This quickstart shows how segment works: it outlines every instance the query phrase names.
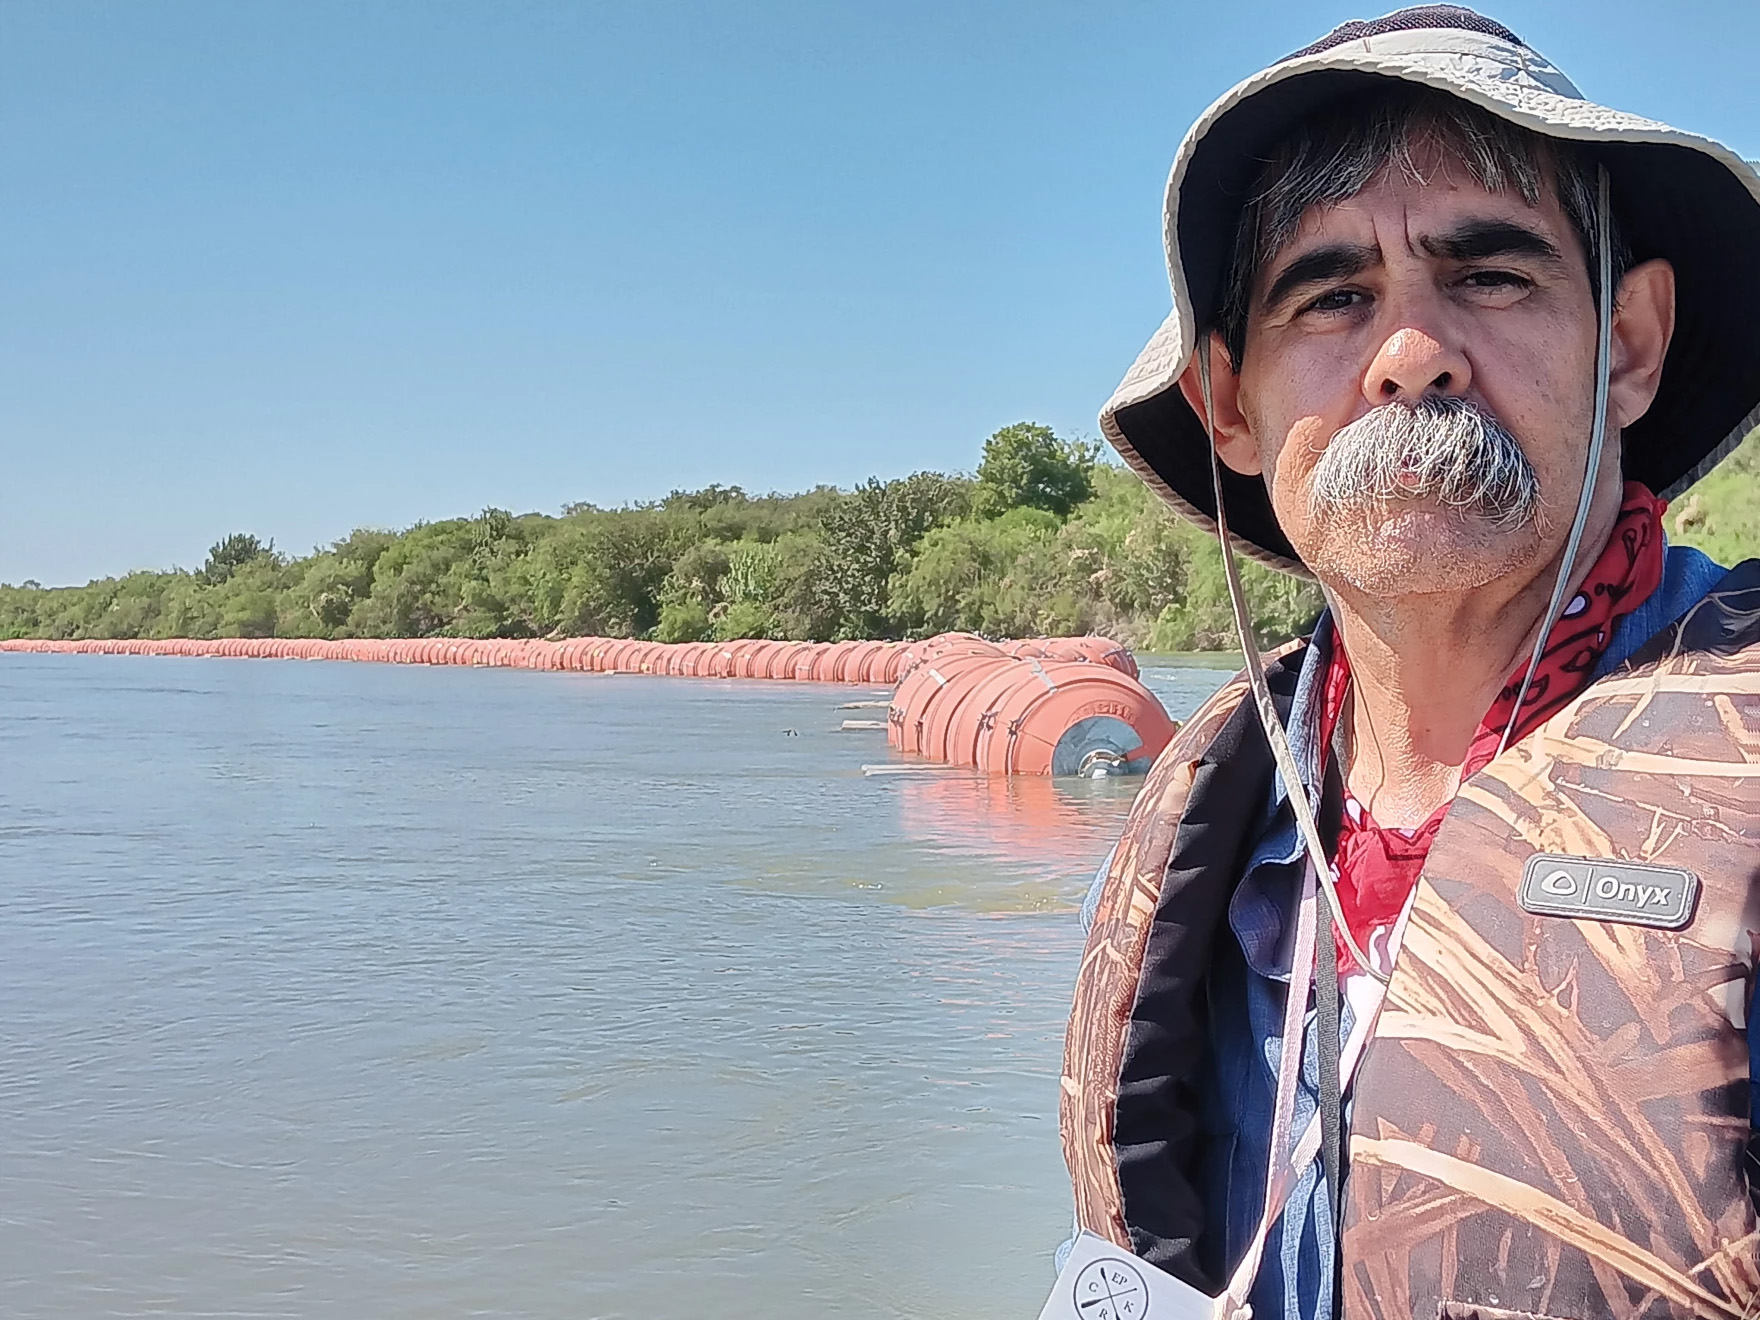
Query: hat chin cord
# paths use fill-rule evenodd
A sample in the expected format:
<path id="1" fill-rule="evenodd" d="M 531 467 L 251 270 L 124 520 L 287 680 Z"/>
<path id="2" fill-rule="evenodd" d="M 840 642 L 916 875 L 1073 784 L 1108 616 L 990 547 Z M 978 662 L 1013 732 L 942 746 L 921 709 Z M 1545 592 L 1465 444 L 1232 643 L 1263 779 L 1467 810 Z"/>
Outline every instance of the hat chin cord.
<path id="1" fill-rule="evenodd" d="M 1613 299 L 1610 234 L 1610 182 L 1604 165 L 1598 168 L 1598 195 L 1596 223 L 1598 294 L 1598 332 L 1594 403 L 1586 468 L 1573 523 L 1561 560 L 1558 575 L 1506 728 L 1498 744 L 1498 756 L 1507 749 L 1552 629 L 1566 601 L 1572 573 L 1592 504 L 1605 438 L 1611 368 L 1611 338 Z"/>
<path id="2" fill-rule="evenodd" d="M 1372 965 L 1345 922 L 1333 872 L 1319 833 L 1316 814 L 1267 684 L 1261 654 L 1255 640 L 1226 514 L 1221 463 L 1216 449 L 1208 333 L 1197 344 L 1196 358 L 1216 504 L 1216 525 L 1232 614 L 1258 716 L 1298 822 L 1311 866 L 1327 897 L 1333 928 L 1360 967 L 1385 984 L 1390 978 Z M 1598 334 L 1593 416 L 1584 477 L 1573 522 L 1556 579 L 1498 754 L 1507 749 L 1550 633 L 1563 606 L 1593 499 L 1605 438 L 1611 359 L 1612 283 L 1610 237 L 1610 183 L 1605 167 L 1599 167 L 1597 216 Z"/>
<path id="3" fill-rule="evenodd" d="M 1359 966 L 1384 983 L 1390 978 L 1375 968 L 1342 918 L 1342 908 L 1313 807 L 1267 684 L 1262 658 L 1255 639 L 1227 523 L 1220 462 L 1215 443 L 1208 334 L 1197 345 L 1197 360 L 1216 505 L 1216 524 L 1233 618 L 1245 661 L 1246 672 L 1258 716 L 1293 809 L 1312 869 L 1326 895 L 1333 928 Z"/>

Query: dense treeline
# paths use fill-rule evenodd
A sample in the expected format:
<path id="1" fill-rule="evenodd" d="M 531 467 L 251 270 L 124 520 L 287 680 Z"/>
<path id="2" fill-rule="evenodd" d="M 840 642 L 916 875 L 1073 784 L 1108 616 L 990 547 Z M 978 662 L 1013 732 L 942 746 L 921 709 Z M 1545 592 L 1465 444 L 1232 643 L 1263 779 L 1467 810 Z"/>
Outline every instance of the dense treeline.
<path id="1" fill-rule="evenodd" d="M 248 533 L 216 543 L 202 569 L 135 573 L 75 587 L 0 586 L 0 637 L 90 638 L 264 636 L 345 638 L 443 634 L 478 638 L 577 635 L 639 636 L 672 641 L 764 636 L 820 640 L 916 636 L 956 629 L 1008 637 L 1100 631 L 1150 651 L 1228 647 L 1232 633 L 1219 554 L 1211 539 L 1168 514 L 1134 475 L 1099 461 L 1094 445 L 1060 439 L 1045 427 L 1021 423 L 990 437 L 975 476 L 930 473 L 790 496 L 754 496 L 723 486 L 673 494 L 656 503 L 616 509 L 571 505 L 558 517 L 497 511 L 390 532 L 363 528 L 307 557 L 289 558 Z M 1760 471 L 1754 438 L 1668 517 L 1671 535 L 1701 544 L 1726 563 L 1760 550 L 1760 514 L 1749 497 Z M 1322 604 L 1313 585 L 1248 564 L 1245 581 L 1266 643 L 1305 630 Z"/>

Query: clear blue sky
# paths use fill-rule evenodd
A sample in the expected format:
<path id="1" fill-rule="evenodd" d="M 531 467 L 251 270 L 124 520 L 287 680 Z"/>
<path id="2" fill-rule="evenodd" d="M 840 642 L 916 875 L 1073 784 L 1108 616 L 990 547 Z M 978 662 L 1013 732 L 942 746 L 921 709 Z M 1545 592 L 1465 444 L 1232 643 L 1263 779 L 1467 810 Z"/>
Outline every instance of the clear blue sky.
<path id="1" fill-rule="evenodd" d="M 0 457 L 5 484 L 0 581 L 72 582 L 140 567 L 198 564 L 221 534 L 247 529 L 299 553 L 362 524 L 394 526 L 497 507 L 554 511 L 570 500 L 613 504 L 718 481 L 766 491 L 972 465 L 988 432 L 1022 418 L 1081 434 L 1168 304 L 1158 239 L 1159 195 L 1179 136 L 1228 84 L 1342 21 L 1391 5 L 1103 0 L 791 0 L 403 3 L 0 1 Z M 1753 51 L 1760 47 L 1760 3 L 1515 2 L 1486 6 L 1596 97 L 1760 153 Z"/>

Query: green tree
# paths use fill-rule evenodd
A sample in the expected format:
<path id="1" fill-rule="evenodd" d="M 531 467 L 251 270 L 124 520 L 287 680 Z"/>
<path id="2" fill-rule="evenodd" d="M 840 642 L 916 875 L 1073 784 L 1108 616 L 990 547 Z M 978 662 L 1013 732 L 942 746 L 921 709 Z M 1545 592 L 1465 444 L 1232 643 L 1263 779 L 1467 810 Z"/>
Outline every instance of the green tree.
<path id="1" fill-rule="evenodd" d="M 213 586 L 225 581 L 239 568 L 257 559 L 274 556 L 273 541 L 266 544 L 253 535 L 245 533 L 235 533 L 212 545 L 201 573 L 203 580 Z"/>
<path id="2" fill-rule="evenodd" d="M 1214 540 L 1173 516 L 1132 473 L 1096 461 L 1092 446 L 1059 440 L 1048 428 L 1023 423 L 991 437 L 977 478 L 928 472 L 842 491 L 824 486 L 796 495 L 757 495 L 723 485 L 673 493 L 657 503 L 610 509 L 574 503 L 558 518 L 489 508 L 474 517 L 418 524 L 399 532 L 366 529 L 291 561 L 257 538 L 240 532 L 216 543 L 201 570 L 136 573 L 68 588 L 0 585 L 0 636 L 68 638 L 264 636 L 652 636 L 669 641 L 760 636 L 814 639 L 906 636 L 959 627 L 993 635 L 1101 631 L 1137 646 L 1232 649 L 1234 639 Z M 1731 560 L 1760 547 L 1752 489 L 1760 480 L 1760 453 L 1753 442 L 1670 514 L 1672 532 Z M 1307 626 L 1321 604 L 1313 585 L 1248 565 L 1244 574 L 1263 642 L 1280 641 Z"/>
<path id="3" fill-rule="evenodd" d="M 776 628 L 775 616 L 763 602 L 749 599 L 730 603 L 713 625 L 713 640 L 724 641 L 746 638 L 763 638 L 772 636 Z"/>
<path id="4" fill-rule="evenodd" d="M 823 552 L 818 565 L 819 589 L 825 611 L 835 620 L 831 630 L 837 638 L 887 637 L 896 633 L 888 612 L 892 578 L 927 532 L 961 519 L 971 508 L 970 483 L 935 473 L 922 472 L 887 484 L 871 478 L 829 509 L 822 519 Z"/>
<path id="5" fill-rule="evenodd" d="M 894 583 L 889 606 L 910 632 L 921 634 L 955 630 L 1022 636 L 1070 630 L 1076 625 L 1077 593 L 1058 544 L 1059 523 L 1055 516 L 1040 509 L 1020 508 L 988 521 L 965 521 L 929 532 L 906 570 Z"/>
<path id="6" fill-rule="evenodd" d="M 710 640 L 713 635 L 713 626 L 708 607 L 695 600 L 680 600 L 663 603 L 655 633 L 656 640 L 669 643 L 693 642 Z"/>
<path id="7" fill-rule="evenodd" d="M 1093 494 L 1093 473 L 1098 451 L 1095 443 L 1059 439 L 1050 427 L 1023 422 L 1000 429 L 986 441 L 978 469 L 974 505 L 980 516 L 995 517 L 1015 508 L 1035 508 L 1064 519 Z"/>

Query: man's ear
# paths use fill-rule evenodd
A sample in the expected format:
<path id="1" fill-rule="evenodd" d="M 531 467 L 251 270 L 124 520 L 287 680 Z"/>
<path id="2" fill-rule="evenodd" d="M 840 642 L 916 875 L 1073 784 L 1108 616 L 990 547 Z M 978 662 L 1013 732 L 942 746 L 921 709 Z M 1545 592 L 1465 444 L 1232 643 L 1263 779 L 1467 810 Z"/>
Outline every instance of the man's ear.
<path id="1" fill-rule="evenodd" d="M 1631 268 L 1619 282 L 1614 305 L 1609 382 L 1609 425 L 1617 429 L 1631 425 L 1645 414 L 1656 396 L 1675 321 L 1675 272 L 1669 261 L 1655 258 Z"/>
<path id="2" fill-rule="evenodd" d="M 1239 405 L 1240 381 L 1216 335 L 1206 334 L 1196 351 L 1210 354 L 1214 444 L 1222 463 L 1242 476 L 1258 476 L 1264 471 L 1258 448 Z M 1181 394 L 1201 421 L 1205 414 L 1196 354 L 1179 379 Z"/>

